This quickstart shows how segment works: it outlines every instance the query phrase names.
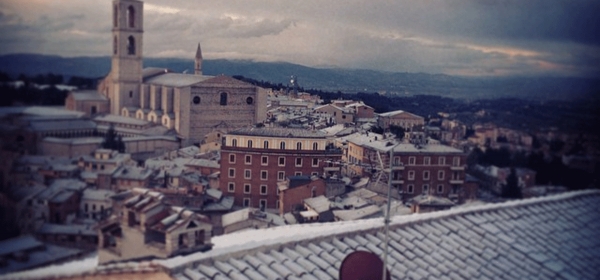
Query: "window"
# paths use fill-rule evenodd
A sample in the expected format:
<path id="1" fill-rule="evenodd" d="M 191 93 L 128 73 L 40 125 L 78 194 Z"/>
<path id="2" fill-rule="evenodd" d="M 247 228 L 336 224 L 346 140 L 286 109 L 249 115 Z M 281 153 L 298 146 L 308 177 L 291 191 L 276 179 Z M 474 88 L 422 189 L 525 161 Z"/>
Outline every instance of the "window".
<path id="1" fill-rule="evenodd" d="M 246 99 L 246 103 L 250 105 L 253 104 L 253 98 L 251 97 L 247 97 Z"/>
<path id="2" fill-rule="evenodd" d="M 252 140 L 248 140 L 247 142 L 247 146 L 248 148 L 252 148 L 253 146 L 253 141 Z"/>
<path id="3" fill-rule="evenodd" d="M 414 191 L 414 185 L 408 185 L 407 188 L 407 192 L 412 194 Z"/>
<path id="4" fill-rule="evenodd" d="M 243 198 L 243 206 L 246 207 L 250 207 L 251 203 L 250 205 L 250 198 Z"/>
<path id="5" fill-rule="evenodd" d="M 429 194 L 429 185 L 426 184 L 422 186 L 423 194 Z"/>
<path id="6" fill-rule="evenodd" d="M 460 164 L 460 157 L 454 157 L 453 160 L 453 166 L 459 166 Z"/>
<path id="7" fill-rule="evenodd" d="M 267 180 L 268 178 L 268 172 L 264 170 L 262 170 L 261 173 L 261 180 Z"/>
<path id="8" fill-rule="evenodd" d="M 223 92 L 221 93 L 220 94 L 220 105 L 224 106 L 227 105 L 227 93 Z"/>
<path id="9" fill-rule="evenodd" d="M 409 157 L 409 165 L 415 165 L 415 158 L 416 157 L 413 156 Z"/>
<path id="10" fill-rule="evenodd" d="M 91 106 L 91 114 L 93 115 L 97 113 L 97 107 L 95 106 Z"/>
<path id="11" fill-rule="evenodd" d="M 245 169 L 244 174 L 244 178 L 247 179 L 251 179 L 251 170 L 249 169 Z"/>
<path id="12" fill-rule="evenodd" d="M 408 180 L 414 180 L 415 175 L 415 171 L 412 171 L 412 170 L 408 172 Z"/>
<path id="13" fill-rule="evenodd" d="M 135 40 L 133 36 L 129 36 L 127 42 L 127 47 L 128 55 L 135 55 Z"/>
<path id="14" fill-rule="evenodd" d="M 200 104 L 201 99 L 200 98 L 199 96 L 194 96 L 193 101 L 193 103 L 197 105 Z"/>
<path id="15" fill-rule="evenodd" d="M 443 170 L 439 170 L 441 171 L 438 171 L 438 180 L 444 180 L 445 174 Z"/>
<path id="16" fill-rule="evenodd" d="M 244 193 L 248 194 L 251 193 L 251 185 L 249 184 L 244 184 Z"/>
<path id="17" fill-rule="evenodd" d="M 235 176 L 235 170 L 234 168 L 230 168 L 228 171 L 229 178 L 234 178 Z"/>
<path id="18" fill-rule="evenodd" d="M 430 162 L 431 158 L 429 157 L 424 157 L 424 163 L 422 164 L 426 165 L 430 165 Z"/>
<path id="19" fill-rule="evenodd" d="M 237 147 L 237 139 L 232 139 L 232 147 Z"/>
<path id="20" fill-rule="evenodd" d="M 439 157 L 438 160 L 438 165 L 445 165 L 445 157 L 441 156 L 443 157 Z"/>
<path id="21" fill-rule="evenodd" d="M 311 176 L 318 176 L 318 172 L 313 172 L 312 171 Z"/>
<path id="22" fill-rule="evenodd" d="M 318 143 L 316 142 L 314 142 L 312 148 L 314 150 L 318 150 Z"/>
<path id="23" fill-rule="evenodd" d="M 278 180 L 281 181 L 285 180 L 285 172 L 283 171 L 279 171 L 278 174 Z"/>
<path id="24" fill-rule="evenodd" d="M 444 186 L 442 185 L 438 185 L 437 188 L 437 193 L 439 194 L 443 193 L 444 189 Z"/>
<path id="25" fill-rule="evenodd" d="M 264 149 L 268 149 L 269 147 L 269 142 L 268 141 L 264 141 L 263 143 L 263 147 Z"/>
<path id="26" fill-rule="evenodd" d="M 302 174 L 302 172 L 297 171 L 296 173 L 295 171 L 295 176 L 301 176 Z"/>
<path id="27" fill-rule="evenodd" d="M 228 192 L 235 192 L 235 184 L 231 182 L 229 183 L 228 184 Z"/>
<path id="28" fill-rule="evenodd" d="M 115 56 L 118 52 L 118 41 L 116 35 L 113 40 L 113 53 Z"/>
<path id="29" fill-rule="evenodd" d="M 262 156 L 261 159 L 261 165 L 268 165 L 268 156 Z"/>
<path id="30" fill-rule="evenodd" d="M 113 17 L 113 25 L 114 27 L 118 27 L 118 5 L 116 5 L 114 6 Z"/>
<path id="31" fill-rule="evenodd" d="M 430 172 L 428 171 L 423 171 L 423 179 L 425 180 L 429 180 L 430 178 Z"/>
<path id="32" fill-rule="evenodd" d="M 245 158 L 245 164 L 251 164 L 252 160 L 251 161 L 252 157 L 251 155 L 246 155 Z"/>
<path id="33" fill-rule="evenodd" d="M 260 188 L 260 194 L 262 195 L 266 195 L 267 193 L 267 186 L 265 185 L 261 185 Z"/>
<path id="34" fill-rule="evenodd" d="M 296 147 L 297 150 L 301 150 L 302 148 L 302 143 L 301 142 L 297 142 Z"/>
<path id="35" fill-rule="evenodd" d="M 302 166 L 302 158 L 296 158 L 295 165 L 299 167 Z"/>
<path id="36" fill-rule="evenodd" d="M 394 157 L 394 161 L 393 162 L 394 166 L 400 166 L 401 164 L 401 157 Z"/>
<path id="37" fill-rule="evenodd" d="M 267 205 L 267 200 L 265 199 L 260 199 L 259 202 L 260 209 L 262 210 L 266 209 Z"/>
<path id="38" fill-rule="evenodd" d="M 285 166 L 285 157 L 279 157 L 278 160 L 278 165 L 281 166 Z"/>
<path id="39" fill-rule="evenodd" d="M 312 165 L 313 167 L 317 167 L 319 162 L 318 158 L 313 158 L 312 161 Z"/>
<path id="40" fill-rule="evenodd" d="M 281 150 L 285 149 L 285 142 L 281 141 L 283 142 L 280 142 L 280 149 L 283 149 Z"/>
<path id="41" fill-rule="evenodd" d="M 235 154 L 230 154 L 229 157 L 229 163 L 235 163 L 236 159 Z"/>
<path id="42" fill-rule="evenodd" d="M 129 6 L 127 10 L 127 19 L 128 25 L 130 28 L 134 28 L 135 26 L 135 8 L 134 10 L 133 6 Z"/>

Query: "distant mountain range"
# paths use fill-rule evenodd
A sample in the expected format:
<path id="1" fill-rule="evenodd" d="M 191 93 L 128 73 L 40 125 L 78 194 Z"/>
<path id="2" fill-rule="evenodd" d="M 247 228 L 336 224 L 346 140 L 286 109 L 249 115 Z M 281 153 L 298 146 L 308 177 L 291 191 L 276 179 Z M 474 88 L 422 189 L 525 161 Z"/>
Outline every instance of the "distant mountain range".
<path id="1" fill-rule="evenodd" d="M 312 88 L 327 91 L 350 93 L 363 92 L 378 92 L 382 94 L 408 96 L 424 94 L 471 100 L 485 98 L 513 97 L 538 100 L 597 98 L 600 88 L 600 80 L 583 78 L 529 77 L 470 78 L 437 74 L 415 73 L 397 73 L 367 70 L 313 68 L 284 62 L 257 62 L 245 60 L 220 60 L 205 60 L 203 66 L 204 74 L 209 75 L 223 74 L 232 76 L 239 75 L 261 81 L 266 81 L 276 84 L 288 85 L 291 75 L 297 76 L 299 85 L 307 89 Z M 20 74 L 33 75 L 51 73 L 60 74 L 66 77 L 76 76 L 98 78 L 105 76 L 110 71 L 110 57 L 77 57 L 69 58 L 54 56 L 31 54 L 13 54 L 0 56 L 0 70 L 15 77 Z M 176 72 L 193 72 L 193 59 L 184 59 L 146 58 L 143 67 L 159 67 L 168 68 Z"/>

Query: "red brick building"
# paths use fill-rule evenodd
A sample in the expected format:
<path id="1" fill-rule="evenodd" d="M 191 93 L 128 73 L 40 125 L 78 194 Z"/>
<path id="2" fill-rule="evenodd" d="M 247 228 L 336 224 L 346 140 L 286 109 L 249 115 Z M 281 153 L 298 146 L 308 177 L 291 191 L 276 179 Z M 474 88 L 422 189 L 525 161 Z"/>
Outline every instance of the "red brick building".
<path id="1" fill-rule="evenodd" d="M 282 215 L 293 210 L 296 205 L 303 205 L 303 199 L 320 196 L 326 194 L 326 182 L 322 178 L 307 176 L 291 176 L 285 181 L 279 182 L 279 213 Z"/>
<path id="2" fill-rule="evenodd" d="M 427 194 L 449 198 L 453 200 L 461 200 L 475 196 L 473 189 L 464 187 L 465 181 L 466 154 L 462 151 L 445 145 L 426 145 L 400 144 L 397 146 L 387 144 L 383 141 L 378 141 L 364 144 L 363 149 L 373 151 L 365 154 L 374 158 L 364 158 L 363 162 L 377 161 L 376 156 L 378 150 L 387 169 L 390 163 L 389 152 L 393 147 L 392 169 L 391 170 L 392 186 L 400 193 L 403 200 L 405 201 L 422 194 Z"/>
<path id="3" fill-rule="evenodd" d="M 328 162 L 341 160 L 341 150 L 333 148 L 328 142 L 325 133 L 309 130 L 277 128 L 248 128 L 234 131 L 225 136 L 221 151 L 220 174 L 220 188 L 225 194 L 234 195 L 236 206 L 278 209 L 279 205 L 277 182 L 286 180 L 288 176 L 310 175 L 321 176 L 326 172 L 330 174 L 339 171 L 339 167 L 330 167 Z"/>

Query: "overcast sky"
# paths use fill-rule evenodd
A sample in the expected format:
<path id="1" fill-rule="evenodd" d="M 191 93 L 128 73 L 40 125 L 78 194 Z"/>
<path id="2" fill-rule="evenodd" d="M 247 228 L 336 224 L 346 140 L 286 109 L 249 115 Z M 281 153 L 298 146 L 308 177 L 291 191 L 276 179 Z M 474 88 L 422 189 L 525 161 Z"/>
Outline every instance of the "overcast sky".
<path id="1" fill-rule="evenodd" d="M 143 56 L 162 57 L 194 58 L 197 43 L 201 42 L 204 59 L 250 59 L 258 61 L 285 61 L 310 66 L 356 68 L 403 72 L 422 72 L 458 75 L 548 75 L 600 77 L 600 0 L 297 0 L 293 1 L 283 0 L 145 0 Z M 36 53 L 66 56 L 110 56 L 111 0 L 0 0 L 0 54 L 17 53 Z"/>

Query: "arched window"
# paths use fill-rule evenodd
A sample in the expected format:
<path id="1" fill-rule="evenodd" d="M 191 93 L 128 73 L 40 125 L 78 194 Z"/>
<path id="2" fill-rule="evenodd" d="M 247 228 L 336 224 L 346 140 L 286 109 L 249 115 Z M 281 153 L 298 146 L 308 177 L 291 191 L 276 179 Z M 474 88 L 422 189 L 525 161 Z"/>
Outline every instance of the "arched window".
<path id="1" fill-rule="evenodd" d="M 269 147 L 269 142 L 268 141 L 264 141 L 263 145 L 264 149 L 268 149 Z"/>
<path id="2" fill-rule="evenodd" d="M 313 148 L 312 146 L 313 150 L 318 150 L 318 144 L 319 143 L 315 142 L 313 144 Z"/>
<path id="3" fill-rule="evenodd" d="M 113 17 L 113 23 L 114 27 L 118 27 L 118 5 L 116 5 L 114 6 Z"/>
<path id="4" fill-rule="evenodd" d="M 237 139 L 232 139 L 232 145 L 233 147 L 237 147 Z"/>
<path id="5" fill-rule="evenodd" d="M 135 26 L 135 8 L 134 10 L 133 6 L 129 6 L 127 10 L 127 19 L 128 25 L 130 28 L 134 28 Z"/>
<path id="6" fill-rule="evenodd" d="M 301 142 L 297 142 L 296 147 L 297 150 L 301 150 L 302 148 L 302 143 Z"/>
<path id="7" fill-rule="evenodd" d="M 223 92 L 221 93 L 220 94 L 220 105 L 224 105 L 223 106 L 227 105 L 227 93 Z"/>
<path id="8" fill-rule="evenodd" d="M 133 36 L 129 36 L 128 38 L 127 45 L 127 50 L 129 55 L 135 55 L 135 40 Z"/>
<path id="9" fill-rule="evenodd" d="M 116 54 L 118 53 L 118 41 L 116 35 L 113 40 L 113 54 L 117 55 Z"/>
<path id="10" fill-rule="evenodd" d="M 285 142 L 281 141 L 283 142 L 280 142 L 280 149 L 285 149 Z"/>
<path id="11" fill-rule="evenodd" d="M 252 148 L 253 146 L 253 141 L 252 140 L 248 140 L 247 145 L 248 148 Z"/>

